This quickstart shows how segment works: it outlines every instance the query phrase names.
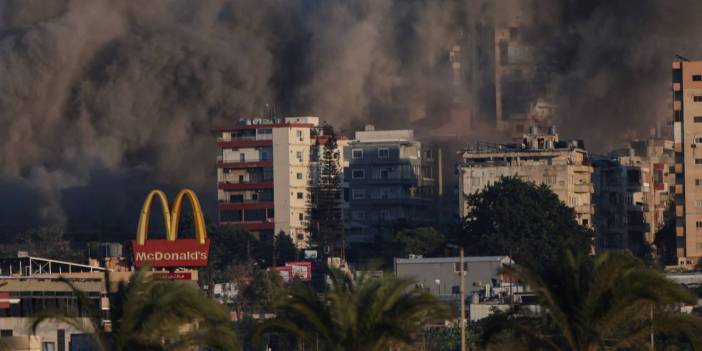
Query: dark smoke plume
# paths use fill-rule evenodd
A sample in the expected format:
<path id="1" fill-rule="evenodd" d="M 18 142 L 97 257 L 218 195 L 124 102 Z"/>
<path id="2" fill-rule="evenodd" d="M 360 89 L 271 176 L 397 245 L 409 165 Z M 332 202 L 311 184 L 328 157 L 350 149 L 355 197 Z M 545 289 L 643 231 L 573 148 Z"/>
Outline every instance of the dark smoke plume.
<path id="1" fill-rule="evenodd" d="M 214 167 L 216 150 L 213 130 L 244 116 L 317 115 L 341 128 L 351 129 L 370 121 L 384 128 L 468 129 L 467 135 L 483 135 L 484 129 L 470 131 L 468 121 L 450 116 L 452 104 L 476 104 L 470 81 L 492 76 L 478 61 L 471 61 L 470 37 L 478 23 L 492 20 L 496 13 L 533 9 L 536 31 L 533 40 L 545 62 L 552 62 L 560 109 L 560 128 L 572 137 L 585 138 L 590 144 L 618 138 L 624 130 L 644 131 L 668 116 L 666 103 L 672 54 L 701 55 L 696 39 L 700 24 L 696 17 L 702 6 L 697 0 L 590 0 L 497 0 L 424 0 L 214 0 L 210 1 L 44 0 L 0 0 L 0 188 L 4 197 L 16 200 L 0 205 L 0 233 L 48 223 L 131 234 L 144 191 L 157 186 L 173 191 L 186 185 L 203 194 L 203 203 L 212 210 L 215 187 Z M 461 77 L 466 81 L 453 87 L 448 51 L 459 43 L 468 66 Z M 475 120 L 490 120 L 476 115 Z"/>
<path id="2" fill-rule="evenodd" d="M 534 9 L 540 16 L 541 34 L 533 41 L 542 47 L 542 54 L 556 67 L 554 79 L 560 110 L 559 127 L 570 136 L 587 139 L 589 146 L 600 152 L 615 146 L 627 136 L 647 137 L 652 127 L 663 126 L 671 120 L 671 64 L 677 53 L 693 59 L 702 59 L 702 46 L 698 38 L 702 30 L 702 22 L 697 19 L 702 10 L 702 2 L 695 0 L 639 0 L 635 1 L 617 0 L 549 0 L 534 2 Z M 555 24 L 549 23 L 552 18 L 557 19 Z"/>
<path id="3" fill-rule="evenodd" d="M 129 227 L 137 217 L 137 205 L 147 189 L 156 186 L 175 189 L 188 185 L 208 195 L 204 201 L 209 208 L 213 204 L 215 147 L 213 130 L 244 116 L 266 116 L 272 109 L 280 114 L 315 114 L 341 126 L 368 119 L 373 105 L 389 111 L 386 124 L 406 125 L 405 119 L 422 120 L 434 88 L 439 85 L 432 68 L 444 62 L 460 1 L 412 1 L 368 0 L 348 1 L 262 0 L 208 1 L 25 0 L 0 2 L 0 175 L 5 195 L 19 202 L 0 206 L 0 228 L 7 232 L 21 227 L 52 223 L 81 225 L 87 217 L 101 217 L 95 221 L 110 228 L 113 218 L 130 218 Z M 397 103 L 411 99 L 412 106 L 395 110 Z"/>

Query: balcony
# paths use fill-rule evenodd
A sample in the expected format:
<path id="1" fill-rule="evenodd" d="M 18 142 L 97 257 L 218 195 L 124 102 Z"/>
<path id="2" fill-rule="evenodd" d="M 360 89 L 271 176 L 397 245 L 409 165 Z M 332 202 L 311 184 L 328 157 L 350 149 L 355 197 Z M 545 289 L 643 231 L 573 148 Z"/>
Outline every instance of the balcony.
<path id="1" fill-rule="evenodd" d="M 681 84 L 679 83 L 673 83 L 672 86 L 673 91 L 680 91 L 681 89 Z"/>
<path id="2" fill-rule="evenodd" d="M 682 174 L 683 172 L 683 164 L 675 164 L 674 167 L 674 173 L 677 174 Z"/>
<path id="3" fill-rule="evenodd" d="M 273 168 L 273 160 L 266 160 L 264 161 L 242 162 L 228 162 L 218 161 L 218 167 L 221 168 L 235 169 L 256 168 Z"/>
<path id="4" fill-rule="evenodd" d="M 268 221 L 264 222 L 259 221 L 257 222 L 233 222 L 231 223 L 239 225 L 245 229 L 250 231 L 271 230 L 271 231 L 275 229 L 274 219 L 269 217 Z"/>
<path id="5" fill-rule="evenodd" d="M 683 195 L 684 193 L 684 186 L 681 184 L 676 184 L 674 187 L 675 194 L 678 195 Z"/>
<path id="6" fill-rule="evenodd" d="M 684 215 L 684 207 L 681 205 L 676 205 L 675 208 L 675 213 L 676 217 L 683 217 Z"/>
<path id="7" fill-rule="evenodd" d="M 592 184 L 575 184 L 574 187 L 574 192 L 577 193 L 593 193 L 594 189 Z"/>
<path id="8" fill-rule="evenodd" d="M 245 201 L 243 202 L 238 202 L 234 203 L 230 202 L 220 202 L 218 206 L 219 210 L 227 210 L 250 209 L 270 209 L 274 208 L 274 202 L 270 201 Z"/>
<path id="9" fill-rule="evenodd" d="M 235 182 L 221 182 L 218 184 L 218 188 L 224 190 L 244 190 L 267 189 L 273 189 L 274 186 L 272 180 L 267 182 L 245 182 L 241 183 Z"/>
<path id="10" fill-rule="evenodd" d="M 217 140 L 217 146 L 221 148 L 242 148 L 251 147 L 272 146 L 272 139 L 260 139 L 262 140 L 257 139 L 247 140 L 236 139 L 234 140 Z"/>
<path id="11" fill-rule="evenodd" d="M 592 213 L 592 207 L 589 205 L 580 205 L 574 207 L 574 212 L 575 210 L 576 214 L 585 214 Z"/>

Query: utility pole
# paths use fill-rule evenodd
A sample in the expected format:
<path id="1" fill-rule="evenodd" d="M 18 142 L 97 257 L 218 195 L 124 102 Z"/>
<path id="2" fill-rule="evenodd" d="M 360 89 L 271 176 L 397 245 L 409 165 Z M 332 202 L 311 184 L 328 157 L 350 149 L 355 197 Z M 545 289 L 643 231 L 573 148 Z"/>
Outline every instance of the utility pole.
<path id="1" fill-rule="evenodd" d="M 461 351 L 466 351 L 466 327 L 465 304 L 465 283 L 464 279 L 465 275 L 464 254 L 463 246 L 460 246 L 459 250 L 460 254 L 460 294 L 461 300 L 460 323 Z"/>
<path id="2" fill-rule="evenodd" d="M 654 351 L 655 351 L 655 339 L 654 334 L 653 315 L 653 310 L 654 308 L 653 303 L 650 308 L 650 317 L 651 325 L 650 338 L 651 350 Z"/>

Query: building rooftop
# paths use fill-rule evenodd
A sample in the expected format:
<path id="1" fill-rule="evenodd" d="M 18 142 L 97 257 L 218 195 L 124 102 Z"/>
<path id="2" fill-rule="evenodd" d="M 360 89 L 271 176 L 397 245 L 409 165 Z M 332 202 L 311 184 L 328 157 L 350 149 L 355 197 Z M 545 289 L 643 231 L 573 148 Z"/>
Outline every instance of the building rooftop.
<path id="1" fill-rule="evenodd" d="M 415 141 L 414 134 L 414 130 L 409 129 L 405 130 L 384 130 L 376 131 L 374 126 L 370 125 L 367 125 L 364 131 L 355 131 L 355 140 L 358 142 L 394 142 L 403 141 L 410 142 Z"/>
<path id="2" fill-rule="evenodd" d="M 433 258 L 395 258 L 395 263 L 410 264 L 417 264 L 440 263 L 460 263 L 460 257 L 435 257 Z M 491 262 L 514 263 L 508 256 L 469 256 L 464 258 L 464 262 L 468 263 L 475 262 Z"/>

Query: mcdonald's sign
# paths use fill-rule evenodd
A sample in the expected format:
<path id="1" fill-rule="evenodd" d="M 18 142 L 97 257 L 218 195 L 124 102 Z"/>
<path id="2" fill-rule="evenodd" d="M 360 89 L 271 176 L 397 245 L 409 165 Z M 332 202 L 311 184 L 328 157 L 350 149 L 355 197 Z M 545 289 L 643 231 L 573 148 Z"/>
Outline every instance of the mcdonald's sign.
<path id="1" fill-rule="evenodd" d="M 135 266 L 140 267 L 146 265 L 157 268 L 174 267 L 202 267 L 208 265 L 210 243 L 207 237 L 203 214 L 197 197 L 191 189 L 184 189 L 179 192 L 170 209 L 165 194 L 159 190 L 154 190 L 149 193 L 143 205 L 138 224 L 136 239 L 132 241 Z M 150 213 L 154 198 L 159 200 L 164 220 L 166 239 L 147 239 Z M 195 239 L 178 239 L 178 229 L 182 205 L 185 198 L 190 201 L 193 212 Z"/>

